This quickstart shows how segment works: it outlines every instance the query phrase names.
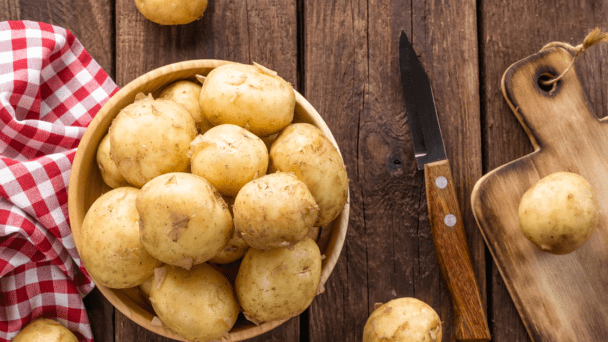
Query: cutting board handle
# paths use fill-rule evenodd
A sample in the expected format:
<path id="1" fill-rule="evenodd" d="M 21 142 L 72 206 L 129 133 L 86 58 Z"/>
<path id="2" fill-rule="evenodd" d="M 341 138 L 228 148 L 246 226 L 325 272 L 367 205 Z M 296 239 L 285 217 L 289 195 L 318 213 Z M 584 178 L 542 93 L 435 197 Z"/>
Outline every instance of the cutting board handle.
<path id="1" fill-rule="evenodd" d="M 598 119 L 593 113 L 586 94 L 583 90 L 574 68 L 570 69 L 560 80 L 550 86 L 543 85 L 539 80 L 548 79 L 560 75 L 573 61 L 574 50 L 560 46 L 549 48 L 514 64 L 507 69 L 502 78 L 502 87 L 503 95 L 528 135 L 536 150 L 554 147 L 559 148 L 560 142 L 564 139 L 571 139 L 577 128 L 597 126 Z M 580 105 L 582 97 L 584 106 Z"/>

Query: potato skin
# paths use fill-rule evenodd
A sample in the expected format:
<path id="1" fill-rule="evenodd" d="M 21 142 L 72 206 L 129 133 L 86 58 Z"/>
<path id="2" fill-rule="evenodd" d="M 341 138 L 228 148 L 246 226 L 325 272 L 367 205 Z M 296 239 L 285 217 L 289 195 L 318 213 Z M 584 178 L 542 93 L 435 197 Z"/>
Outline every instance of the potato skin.
<path id="1" fill-rule="evenodd" d="M 164 324 L 178 334 L 189 340 L 204 341 L 220 338 L 231 329 L 236 322 L 239 311 L 239 306 L 235 297 L 233 288 L 225 277 L 218 271 L 209 265 L 205 263 L 193 267 L 190 271 L 179 268 L 165 265 L 166 274 L 159 287 L 155 284 L 152 285 L 150 300 L 155 312 Z"/>
<path id="2" fill-rule="evenodd" d="M 374 310 L 368 319 L 364 328 L 363 337 L 363 342 L 386 342 L 390 341 L 409 342 L 441 342 L 442 338 L 442 327 L 440 318 L 432 307 L 417 299 L 413 298 L 397 298 L 386 303 Z"/>
<path id="3" fill-rule="evenodd" d="M 524 193 L 520 202 L 518 213 L 520 228 L 525 237 L 535 244 L 542 250 L 550 253 L 559 255 L 571 253 L 585 243 L 593 232 L 599 221 L 599 208 L 596 197 L 590 184 L 580 175 L 568 172 L 555 172 L 543 178 Z"/>
<path id="4" fill-rule="evenodd" d="M 215 126 L 222 124 L 233 124 L 245 128 L 260 137 L 268 136 L 278 132 L 292 122 L 295 105 L 295 94 L 291 85 L 280 77 L 276 73 L 261 66 L 232 63 L 215 68 L 209 73 L 203 85 L 199 100 L 204 114 L 211 124 Z"/>
<path id="5" fill-rule="evenodd" d="M 154 269 L 160 266 L 161 262 L 152 257 L 141 243 L 138 224 L 139 216 L 135 206 L 139 189 L 128 187 L 122 187 L 110 191 L 98 198 L 89 209 L 82 224 L 79 250 L 81 258 L 87 270 L 97 283 L 110 288 L 127 288 L 139 285 L 152 275 Z"/>
<path id="6" fill-rule="evenodd" d="M 204 179 L 195 175 L 184 173 L 169 173 L 155 178 L 144 186 L 137 197 L 136 206 L 140 216 L 140 230 L 141 240 L 146 249 L 159 260 L 170 265 L 180 266 L 188 269 L 193 265 L 202 263 L 210 259 L 223 250 L 233 234 L 233 226 L 232 219 L 227 206 L 219 193 Z"/>
<path id="7" fill-rule="evenodd" d="M 314 226 L 322 226 L 334 220 L 342 211 L 347 199 L 349 181 L 344 163 L 338 151 L 328 138 L 315 126 L 304 123 L 294 123 L 283 130 L 272 144 L 270 151 L 270 162 L 269 173 L 274 171 L 293 172 L 297 178 L 304 182 L 314 197 L 321 211 Z"/>
<path id="8" fill-rule="evenodd" d="M 235 228 L 233 235 L 228 243 L 221 252 L 208 261 L 211 263 L 216 264 L 228 264 L 242 258 L 250 246 L 240 237 L 239 237 Z M 223 198 L 227 205 L 231 215 L 233 216 L 233 207 L 235 199 L 234 197 L 224 196 Z"/>
<path id="9" fill-rule="evenodd" d="M 234 206 L 234 224 L 238 235 L 252 247 L 262 249 L 288 247 L 292 246 L 303 239 L 314 225 L 319 213 L 319 208 L 316 204 L 314 198 L 304 183 L 291 174 L 277 172 L 254 180 L 246 184 L 237 195 Z"/>
<path id="10" fill-rule="evenodd" d="M 112 123 L 110 129 L 110 154 L 124 178 L 133 186 L 141 187 L 147 182 L 157 176 L 171 172 L 180 172 L 187 169 L 190 161 L 188 157 L 189 144 L 196 137 L 197 131 L 193 118 L 185 107 L 167 99 L 160 99 L 144 98 L 133 103 L 122 109 Z"/>
<path id="11" fill-rule="evenodd" d="M 112 188 L 117 188 L 127 186 L 129 186 L 129 184 L 124 178 L 121 174 L 116 165 L 110 157 L 110 138 L 109 134 L 106 134 L 100 143 L 97 150 L 96 157 L 97 162 L 103 179 L 106 184 Z"/>
<path id="12" fill-rule="evenodd" d="M 243 259 L 235 281 L 235 288 L 238 300 L 247 318 L 259 322 L 278 320 L 289 318 L 300 314 L 310 305 L 316 294 L 319 286 L 321 274 L 321 255 L 318 247 L 314 241 L 307 237 L 291 248 L 283 248 L 264 250 L 250 248 Z"/>
<path id="13" fill-rule="evenodd" d="M 78 340 L 74 334 L 68 329 L 55 320 L 49 319 L 41 319 L 43 318 L 34 320 L 29 323 L 14 337 L 13 342 L 78 342 Z"/>
<path id="14" fill-rule="evenodd" d="M 178 25 L 187 24 L 196 20 L 203 16 L 204 12 L 206 9 L 208 1 L 206 0 L 135 0 L 136 6 L 141 14 L 149 20 L 161 25 Z"/>
<path id="15" fill-rule="evenodd" d="M 160 93 L 159 98 L 171 100 L 180 104 L 184 105 L 191 114 L 201 134 L 204 133 L 212 127 L 202 113 L 199 101 L 199 97 L 202 86 L 196 83 L 190 81 L 182 80 L 173 83 L 169 85 Z"/>
<path id="16" fill-rule="evenodd" d="M 192 173 L 202 177 L 209 181 L 222 195 L 234 197 L 244 185 L 253 180 L 266 174 L 268 166 L 268 151 L 263 141 L 254 134 L 239 126 L 228 124 L 223 124 L 212 128 L 204 134 L 197 137 L 191 144 L 191 163 Z"/>

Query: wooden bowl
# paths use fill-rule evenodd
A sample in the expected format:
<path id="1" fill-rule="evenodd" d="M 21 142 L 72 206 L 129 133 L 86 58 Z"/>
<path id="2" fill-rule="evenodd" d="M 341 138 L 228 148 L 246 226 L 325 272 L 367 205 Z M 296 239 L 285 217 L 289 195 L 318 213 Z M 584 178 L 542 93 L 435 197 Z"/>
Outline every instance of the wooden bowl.
<path id="1" fill-rule="evenodd" d="M 115 94 L 100 110 L 86 130 L 76 153 L 69 182 L 68 203 L 69 217 L 76 246 L 79 251 L 82 247 L 80 241 L 80 230 L 87 211 L 94 201 L 104 193 L 112 189 L 103 182 L 96 160 L 96 151 L 99 144 L 108 131 L 112 121 L 122 108 L 132 103 L 137 93 L 151 93 L 156 97 L 165 86 L 175 81 L 183 79 L 195 80 L 197 74 L 206 75 L 214 68 L 231 62 L 216 60 L 192 60 L 165 66 L 149 72 L 132 81 Z M 96 284 L 100 291 L 119 311 L 141 326 L 162 336 L 182 341 L 188 341 L 166 328 L 152 326 L 151 321 L 154 316 L 153 310 L 141 294 L 138 287 L 127 289 L 112 289 Z M 318 243 L 325 258 L 322 263 L 321 284 L 326 282 L 338 259 L 345 239 L 348 223 L 350 195 L 339 217 L 326 226 L 322 227 Z M 306 99 L 296 92 L 296 102 L 294 122 L 304 122 L 312 124 L 321 129 L 338 149 L 336 141 L 322 118 Z M 265 322 L 258 326 L 245 320 L 241 314 L 238 321 L 230 332 L 228 341 L 240 341 L 257 336 L 278 326 L 287 320 Z"/>

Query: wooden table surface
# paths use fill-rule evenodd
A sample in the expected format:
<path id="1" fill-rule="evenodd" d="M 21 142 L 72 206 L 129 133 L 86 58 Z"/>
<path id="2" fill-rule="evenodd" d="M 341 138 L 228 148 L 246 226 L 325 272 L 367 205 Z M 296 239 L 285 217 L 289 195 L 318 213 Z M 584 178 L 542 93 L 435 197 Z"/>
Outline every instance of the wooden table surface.
<path id="1" fill-rule="evenodd" d="M 402 29 L 408 34 L 431 80 L 448 156 L 451 162 L 476 273 L 486 307 L 493 341 L 508 342 L 531 341 L 481 236 L 471 211 L 470 195 L 476 180 L 492 169 L 532 152 L 532 145 L 503 98 L 500 87 L 501 76 L 509 65 L 534 53 L 547 43 L 555 40 L 577 45 L 594 26 L 608 27 L 608 2 L 593 0 L 513 1 L 437 0 L 415 1 L 381 0 L 211 0 L 203 18 L 186 26 L 162 27 L 141 17 L 132 0 L 0 0 L 0 20 L 37 20 L 68 28 L 120 87 L 153 68 L 188 59 L 222 59 L 248 63 L 255 61 L 275 70 L 309 100 L 326 121 L 338 142 L 349 171 L 351 198 L 350 224 L 341 257 L 325 288 L 325 293 L 317 297 L 307 311 L 276 329 L 249 341 L 360 341 L 364 325 L 375 303 L 411 295 L 433 306 L 444 323 L 444 341 L 453 341 L 451 300 L 439 270 L 430 233 L 422 172 L 416 169 L 399 78 L 398 37 Z M 85 299 L 96 342 L 168 341 L 135 325 L 111 306 L 96 290 Z M 576 68 L 598 117 L 608 115 L 608 62 L 602 58 L 608 51 L 606 45 L 593 48 L 576 60 Z"/>

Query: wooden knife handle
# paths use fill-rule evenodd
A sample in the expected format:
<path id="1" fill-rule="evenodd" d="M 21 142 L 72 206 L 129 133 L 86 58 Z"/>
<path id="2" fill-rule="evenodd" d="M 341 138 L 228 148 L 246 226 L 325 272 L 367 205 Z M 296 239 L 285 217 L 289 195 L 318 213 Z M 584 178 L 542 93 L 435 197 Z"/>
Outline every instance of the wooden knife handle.
<path id="1" fill-rule="evenodd" d="M 491 338 L 488 325 L 477 282 L 472 266 L 469 248 L 456 195 L 455 188 L 448 159 L 436 162 L 425 164 L 425 180 L 430 224 L 437 257 L 444 279 L 451 295 L 455 318 L 455 338 L 459 341 L 489 341 Z"/>

